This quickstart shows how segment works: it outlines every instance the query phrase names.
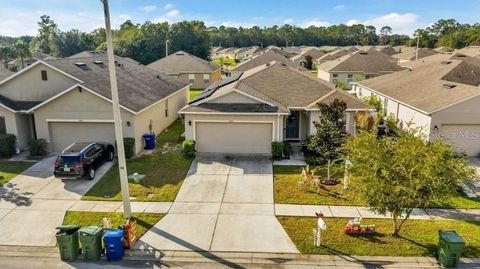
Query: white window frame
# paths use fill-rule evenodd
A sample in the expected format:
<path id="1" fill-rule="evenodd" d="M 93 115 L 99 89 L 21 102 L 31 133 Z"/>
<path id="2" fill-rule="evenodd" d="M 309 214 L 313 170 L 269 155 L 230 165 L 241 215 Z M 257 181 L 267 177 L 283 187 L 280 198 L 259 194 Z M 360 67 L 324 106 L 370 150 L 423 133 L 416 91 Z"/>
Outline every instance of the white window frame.
<path id="1" fill-rule="evenodd" d="M 195 83 L 195 74 L 188 74 L 188 78 L 190 83 Z"/>
<path id="2" fill-rule="evenodd" d="M 210 84 L 210 74 L 203 74 L 203 83 L 206 84 Z"/>

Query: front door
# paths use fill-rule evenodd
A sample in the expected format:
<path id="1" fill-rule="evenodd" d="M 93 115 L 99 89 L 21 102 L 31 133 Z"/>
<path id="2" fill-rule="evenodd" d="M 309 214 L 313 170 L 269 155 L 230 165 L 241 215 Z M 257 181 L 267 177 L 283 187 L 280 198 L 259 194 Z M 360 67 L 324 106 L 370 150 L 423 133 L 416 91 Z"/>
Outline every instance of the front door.
<path id="1" fill-rule="evenodd" d="M 300 115 L 299 111 L 292 111 L 290 115 L 288 117 L 286 123 L 286 139 L 299 139 L 299 133 Z"/>

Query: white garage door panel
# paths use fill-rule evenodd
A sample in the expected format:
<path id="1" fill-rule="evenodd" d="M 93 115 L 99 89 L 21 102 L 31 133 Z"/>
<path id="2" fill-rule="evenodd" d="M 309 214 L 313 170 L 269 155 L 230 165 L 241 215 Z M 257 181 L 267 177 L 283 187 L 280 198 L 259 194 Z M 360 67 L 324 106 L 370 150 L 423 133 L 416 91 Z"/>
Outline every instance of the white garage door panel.
<path id="1" fill-rule="evenodd" d="M 114 143 L 115 137 L 114 127 L 113 123 L 84 123 L 50 122 L 50 137 L 52 145 L 54 151 L 59 152 L 63 151 L 68 146 L 75 142 L 107 142 Z"/>
<path id="2" fill-rule="evenodd" d="M 197 151 L 205 153 L 242 153 L 265 154 L 271 154 L 272 130 L 273 123 L 248 123 L 196 122 L 196 132 L 195 134 Z"/>
<path id="3" fill-rule="evenodd" d="M 458 152 L 463 152 L 470 156 L 478 156 L 480 153 L 480 125 L 451 125 L 441 125 L 441 133 L 443 138 L 446 143 L 453 145 Z"/>

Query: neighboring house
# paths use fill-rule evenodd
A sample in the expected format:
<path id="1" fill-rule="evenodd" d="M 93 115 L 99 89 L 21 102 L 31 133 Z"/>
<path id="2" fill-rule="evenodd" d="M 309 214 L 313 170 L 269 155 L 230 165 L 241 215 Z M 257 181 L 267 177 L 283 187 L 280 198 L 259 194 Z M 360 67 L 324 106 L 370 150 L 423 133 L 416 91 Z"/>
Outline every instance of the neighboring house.
<path id="1" fill-rule="evenodd" d="M 359 50 L 351 46 L 351 48 L 345 49 L 339 49 L 328 53 L 316 59 L 315 60 L 316 64 L 319 65 L 325 62 L 335 60 L 341 57 L 356 51 Z"/>
<path id="2" fill-rule="evenodd" d="M 177 77 L 191 84 L 191 88 L 198 89 L 205 89 L 211 84 L 221 79 L 221 67 L 214 63 L 205 60 L 190 54 L 183 51 L 177 51 L 177 52 L 156 61 L 146 66 L 159 72 L 160 72 Z"/>
<path id="3" fill-rule="evenodd" d="M 178 112 L 184 115 L 186 139 L 195 140 L 197 151 L 201 153 L 231 153 L 254 154 L 271 154 L 271 141 L 305 141 L 307 136 L 315 134 L 316 130 L 314 124 L 319 118 L 319 110 L 318 103 L 330 103 L 337 99 L 344 100 L 348 107 L 345 116 L 345 130 L 349 133 L 355 133 L 355 114 L 359 111 L 369 110 L 368 106 L 355 97 L 337 89 L 331 84 L 312 77 L 308 74 L 276 62 L 271 62 L 246 71 L 238 73 L 211 86 Z"/>
<path id="4" fill-rule="evenodd" d="M 263 65 L 264 65 L 273 61 L 284 64 L 290 67 L 295 68 L 297 67 L 292 61 L 281 54 L 278 53 L 274 50 L 270 50 L 263 53 L 261 53 L 249 60 L 241 63 L 232 69 L 232 71 L 236 72 L 241 71 L 246 71 L 253 68 Z M 298 67 L 305 71 L 306 69 L 302 67 Z"/>
<path id="5" fill-rule="evenodd" d="M 11 71 L 2 67 L 0 67 L 0 81 L 1 81 L 14 74 L 15 73 Z"/>
<path id="6" fill-rule="evenodd" d="M 331 82 L 336 85 L 337 83 L 341 82 L 350 88 L 353 82 L 364 80 L 405 69 L 405 68 L 393 63 L 392 62 L 389 56 L 374 50 L 365 51 L 361 50 L 342 56 L 336 60 L 328 61 L 323 63 L 318 66 L 318 78 Z"/>
<path id="7" fill-rule="evenodd" d="M 19 147 L 26 150 L 29 139 L 45 139 L 48 143 L 48 150 L 58 152 L 74 142 L 115 142 L 111 95 L 107 57 L 88 57 L 86 58 L 70 58 L 50 60 L 39 60 L 30 66 L 0 82 L 0 130 L 16 135 Z M 142 66 L 116 56 L 116 68 L 124 137 L 135 137 L 135 152 L 138 153 L 143 147 L 142 135 L 151 130 L 158 134 L 178 118 L 177 111 L 188 102 L 189 83 Z"/>
<path id="8" fill-rule="evenodd" d="M 30 57 L 24 58 L 23 64 L 25 68 L 26 67 L 34 63 L 38 60 L 43 60 L 49 58 L 53 58 L 52 56 L 39 52 L 34 52 Z M 22 69 L 22 62 L 20 58 L 16 58 L 18 59 L 13 60 L 8 63 L 8 68 L 12 70 L 16 70 L 18 71 Z"/>
<path id="9" fill-rule="evenodd" d="M 298 66 L 304 66 L 305 64 L 305 57 L 308 55 L 312 57 L 312 63 L 314 63 L 316 58 L 317 59 L 321 57 L 321 56 L 325 55 L 325 53 L 317 48 L 311 48 L 309 49 L 304 51 L 300 54 L 292 57 L 293 58 L 289 58 Z"/>
<path id="10" fill-rule="evenodd" d="M 456 53 L 460 53 L 465 55 L 468 56 L 480 59 L 480 46 L 469 46 L 461 49 L 457 49 L 453 52 Z"/>
<path id="11" fill-rule="evenodd" d="M 237 52 L 238 57 L 242 59 L 244 58 L 248 58 L 254 55 L 263 51 L 263 49 L 257 46 L 250 46 L 252 47 L 247 47 L 242 49 L 242 50 Z"/>
<path id="12" fill-rule="evenodd" d="M 375 50 L 377 50 L 377 51 L 385 54 L 389 56 L 391 56 L 399 53 L 392 47 L 390 46 L 382 46 L 380 47 L 376 47 Z"/>
<path id="13" fill-rule="evenodd" d="M 429 140 L 442 139 L 453 144 L 459 152 L 464 152 L 470 156 L 478 156 L 480 149 L 480 60 L 463 55 L 456 55 L 439 54 L 423 58 L 422 61 L 413 61 L 408 64 L 409 69 L 369 80 L 354 83 L 354 90 L 359 98 L 374 95 L 379 96 L 382 101 L 384 109 L 384 115 L 392 116 L 400 121 L 400 125 L 404 127 L 408 126 L 421 128 Z"/>
<path id="14" fill-rule="evenodd" d="M 392 55 L 392 57 L 398 60 L 398 64 L 413 61 L 417 59 L 417 49 L 413 47 L 407 47 L 402 49 L 402 52 L 398 53 L 399 54 Z M 433 55 L 438 54 L 439 52 L 432 49 L 426 48 L 419 48 L 418 51 L 418 59 L 419 59 Z"/>

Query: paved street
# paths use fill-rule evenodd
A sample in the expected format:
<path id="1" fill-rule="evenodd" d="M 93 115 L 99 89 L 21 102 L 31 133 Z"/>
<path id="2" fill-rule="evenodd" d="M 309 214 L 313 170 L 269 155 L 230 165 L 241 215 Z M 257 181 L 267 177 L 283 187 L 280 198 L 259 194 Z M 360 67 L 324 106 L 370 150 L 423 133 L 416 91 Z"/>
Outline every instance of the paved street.
<path id="1" fill-rule="evenodd" d="M 249 156 L 230 159 L 219 157 L 199 157 L 193 163 L 172 207 L 167 215 L 140 239 L 136 247 L 143 249 L 211 251 L 237 251 L 291 253 L 298 253 L 298 251 L 274 215 L 272 162 L 266 157 L 253 157 Z"/>
<path id="2" fill-rule="evenodd" d="M 88 181 L 83 179 L 79 180 L 61 180 L 53 177 L 53 163 L 57 157 L 53 156 L 40 161 L 22 173 L 0 188 L 0 229 L 2 232 L 0 239 L 0 245 L 45 246 L 54 246 L 56 243 L 55 235 L 57 226 L 61 225 L 66 211 L 74 205 L 103 175 L 114 163 L 105 163 L 97 172 L 96 180 Z"/>

